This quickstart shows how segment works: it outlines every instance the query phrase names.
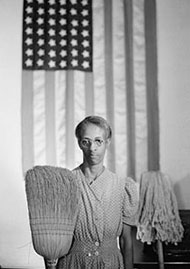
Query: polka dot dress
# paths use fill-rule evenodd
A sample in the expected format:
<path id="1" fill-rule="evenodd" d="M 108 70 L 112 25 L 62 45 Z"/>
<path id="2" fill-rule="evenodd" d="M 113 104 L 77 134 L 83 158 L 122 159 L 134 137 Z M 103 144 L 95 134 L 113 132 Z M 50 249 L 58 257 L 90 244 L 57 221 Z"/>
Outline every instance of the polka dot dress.
<path id="1" fill-rule="evenodd" d="M 117 237 L 121 235 L 123 221 L 127 224 L 132 224 L 131 221 L 137 209 L 138 203 L 138 196 L 136 184 L 131 178 L 123 179 L 118 178 L 117 175 L 106 169 L 104 171 L 91 185 L 87 182 L 84 175 L 79 167 L 72 172 L 75 174 L 81 189 L 81 198 L 79 206 L 79 211 L 75 228 L 73 244 L 69 252 L 66 256 L 59 259 L 57 269 L 91 269 L 123 269 L 123 259 L 117 244 Z"/>

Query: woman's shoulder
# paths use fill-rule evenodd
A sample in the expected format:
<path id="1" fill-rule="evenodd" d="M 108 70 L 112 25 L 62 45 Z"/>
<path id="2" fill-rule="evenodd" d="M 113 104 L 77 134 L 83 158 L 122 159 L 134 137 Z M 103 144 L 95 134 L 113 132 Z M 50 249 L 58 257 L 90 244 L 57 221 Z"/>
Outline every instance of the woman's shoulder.
<path id="1" fill-rule="evenodd" d="M 124 186 L 123 191 L 124 189 L 123 204 L 123 222 L 129 225 L 136 225 L 136 214 L 138 209 L 139 199 L 139 185 L 134 179 L 130 177 L 126 177 L 124 180 Z"/>
<path id="2" fill-rule="evenodd" d="M 139 195 L 138 196 L 139 192 L 139 183 L 136 182 L 133 178 L 128 176 L 128 177 L 123 178 L 123 185 L 126 193 L 127 192 L 131 192 L 136 194 L 134 195 L 138 197 Z"/>

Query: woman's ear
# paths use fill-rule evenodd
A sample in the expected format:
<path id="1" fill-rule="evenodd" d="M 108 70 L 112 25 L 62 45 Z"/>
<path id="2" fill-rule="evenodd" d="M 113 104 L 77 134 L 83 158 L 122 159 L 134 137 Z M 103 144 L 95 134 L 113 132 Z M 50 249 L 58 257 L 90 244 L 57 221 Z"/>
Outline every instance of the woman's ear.
<path id="1" fill-rule="evenodd" d="M 106 145 L 108 148 L 111 142 L 111 139 L 109 137 L 106 141 Z"/>

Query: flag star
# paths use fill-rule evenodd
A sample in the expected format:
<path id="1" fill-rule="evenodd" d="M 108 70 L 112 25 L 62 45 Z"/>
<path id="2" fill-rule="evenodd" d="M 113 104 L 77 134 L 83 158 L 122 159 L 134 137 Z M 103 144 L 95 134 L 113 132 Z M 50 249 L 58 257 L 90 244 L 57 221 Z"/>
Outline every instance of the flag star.
<path id="1" fill-rule="evenodd" d="M 83 6 L 87 5 L 87 0 L 83 0 L 82 3 Z"/>
<path id="2" fill-rule="evenodd" d="M 59 10 L 59 12 L 61 15 L 65 15 L 66 13 L 66 9 L 62 8 Z"/>
<path id="3" fill-rule="evenodd" d="M 50 15 L 54 15 L 55 13 L 55 9 L 51 8 L 48 10 L 48 12 Z"/>
<path id="4" fill-rule="evenodd" d="M 87 30 L 83 30 L 82 33 L 83 37 L 85 37 L 89 36 L 89 32 Z"/>
<path id="5" fill-rule="evenodd" d="M 32 44 L 33 43 L 32 38 L 27 38 L 25 41 L 25 42 L 28 46 Z"/>
<path id="6" fill-rule="evenodd" d="M 88 26 L 89 22 L 88 20 L 83 20 L 82 23 L 83 27 Z"/>
<path id="7" fill-rule="evenodd" d="M 71 42 L 72 46 L 77 46 L 78 43 L 76 39 L 72 39 Z"/>
<path id="8" fill-rule="evenodd" d="M 37 32 L 38 35 L 40 36 L 44 34 L 44 30 L 41 28 L 39 28 Z"/>
<path id="9" fill-rule="evenodd" d="M 55 4 L 55 0 L 49 0 L 49 4 L 52 5 L 54 5 Z"/>
<path id="10" fill-rule="evenodd" d="M 60 0 L 60 5 L 65 5 L 66 4 L 66 0 Z"/>
<path id="11" fill-rule="evenodd" d="M 71 53 L 73 57 L 79 56 L 78 55 L 78 51 L 76 49 L 72 49 Z"/>
<path id="12" fill-rule="evenodd" d="M 44 0 L 37 0 L 38 4 L 43 4 L 44 2 Z"/>
<path id="13" fill-rule="evenodd" d="M 73 5 L 77 3 L 77 1 L 75 0 L 70 0 L 71 4 Z"/>
<path id="14" fill-rule="evenodd" d="M 48 53 L 51 58 L 56 56 L 56 54 L 55 50 L 50 50 L 49 53 Z"/>
<path id="15" fill-rule="evenodd" d="M 84 9 L 81 13 L 83 16 L 87 16 L 88 14 L 88 10 Z"/>
<path id="16" fill-rule="evenodd" d="M 30 17 L 26 17 L 25 21 L 27 25 L 28 24 L 32 23 L 32 18 Z"/>
<path id="17" fill-rule="evenodd" d="M 54 39 L 50 39 L 50 41 L 48 42 L 50 46 L 55 46 L 56 44 L 55 40 Z"/>
<path id="18" fill-rule="evenodd" d="M 39 47 L 40 46 L 44 45 L 44 40 L 40 38 L 37 43 L 38 43 Z"/>
<path id="19" fill-rule="evenodd" d="M 89 41 L 88 40 L 84 40 L 82 43 L 82 44 L 85 48 L 89 46 Z"/>
<path id="20" fill-rule="evenodd" d="M 39 8 L 37 12 L 38 12 L 39 16 L 40 15 L 44 14 L 44 9 L 43 8 Z"/>
<path id="21" fill-rule="evenodd" d="M 50 36 L 54 36 L 55 34 L 55 30 L 51 28 L 48 32 Z"/>
<path id="22" fill-rule="evenodd" d="M 60 55 L 62 56 L 60 57 L 65 57 L 67 54 L 65 50 L 61 50 Z"/>
<path id="23" fill-rule="evenodd" d="M 43 66 L 44 62 L 42 59 L 38 59 L 37 64 L 39 66 Z"/>
<path id="24" fill-rule="evenodd" d="M 62 37 L 65 36 L 67 34 L 66 30 L 62 29 L 59 33 L 61 37 L 62 35 Z"/>
<path id="25" fill-rule="evenodd" d="M 73 8 L 70 10 L 71 15 L 77 15 L 77 10 Z"/>
<path id="26" fill-rule="evenodd" d="M 78 26 L 78 21 L 76 20 L 72 20 L 71 24 L 75 27 L 76 26 Z"/>
<path id="27" fill-rule="evenodd" d="M 63 69 L 66 65 L 66 61 L 61 60 L 63 61 L 60 62 L 60 65 Z"/>
<path id="28" fill-rule="evenodd" d="M 44 21 L 42 17 L 39 17 L 37 21 L 38 24 L 40 25 L 44 23 Z"/>
<path id="29" fill-rule="evenodd" d="M 28 35 L 32 34 L 33 30 L 32 32 L 32 28 L 28 27 L 25 31 Z"/>
<path id="30" fill-rule="evenodd" d="M 62 39 L 60 42 L 61 47 L 62 46 L 65 46 L 66 44 L 66 40 Z"/>
<path id="31" fill-rule="evenodd" d="M 73 28 L 72 27 L 71 31 L 70 31 L 72 36 L 76 36 L 77 34 L 77 30 Z"/>
<path id="32" fill-rule="evenodd" d="M 55 25 L 55 19 L 51 19 L 53 18 L 49 19 L 49 21 L 48 21 L 51 26 Z"/>
<path id="33" fill-rule="evenodd" d="M 51 60 L 50 60 L 48 64 L 50 68 L 56 67 L 55 66 L 55 61 Z"/>
<path id="34" fill-rule="evenodd" d="M 26 53 L 27 56 L 32 56 L 33 54 L 33 50 L 31 49 L 27 49 L 25 53 Z"/>
<path id="35" fill-rule="evenodd" d="M 30 12 L 31 14 L 33 10 L 32 7 L 28 6 L 26 9 L 26 11 L 29 15 Z"/>
<path id="36" fill-rule="evenodd" d="M 38 52 L 38 54 L 40 57 L 44 55 L 45 53 L 43 49 L 39 49 Z"/>
<path id="37" fill-rule="evenodd" d="M 88 68 L 89 66 L 89 62 L 85 61 L 82 63 L 83 68 Z"/>
<path id="38" fill-rule="evenodd" d="M 89 51 L 85 50 L 82 52 L 82 54 L 84 58 L 89 57 Z"/>
<path id="39" fill-rule="evenodd" d="M 74 58 L 71 62 L 72 66 L 77 66 L 78 65 L 78 61 L 75 59 Z"/>
<path id="40" fill-rule="evenodd" d="M 60 23 L 60 25 L 66 25 L 66 19 L 63 19 L 63 18 L 59 21 Z"/>
<path id="41" fill-rule="evenodd" d="M 31 59 L 27 59 L 25 62 L 26 66 L 32 66 L 32 62 L 33 63 Z"/>

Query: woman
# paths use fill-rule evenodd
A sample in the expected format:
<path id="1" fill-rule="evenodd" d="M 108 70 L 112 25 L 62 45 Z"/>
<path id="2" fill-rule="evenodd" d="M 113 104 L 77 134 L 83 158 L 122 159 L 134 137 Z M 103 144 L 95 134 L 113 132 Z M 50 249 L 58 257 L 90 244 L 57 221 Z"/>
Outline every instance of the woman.
<path id="1" fill-rule="evenodd" d="M 73 171 L 80 186 L 81 190 L 81 199 L 79 207 L 79 212 L 74 233 L 74 238 L 72 246 L 68 254 L 59 260 L 57 267 L 59 269 L 91 269 L 89 268 L 104 269 L 108 268 L 117 269 L 132 269 L 132 248 L 130 224 L 132 216 L 135 214 L 138 203 L 137 189 L 134 181 L 129 178 L 125 179 L 121 179 L 115 174 L 105 168 L 103 162 L 106 151 L 111 141 L 112 131 L 106 120 L 97 116 L 89 116 L 79 123 L 75 131 L 76 136 L 78 140 L 78 144 L 83 153 L 83 163 Z M 117 238 L 120 238 L 120 250 L 118 247 Z"/>

